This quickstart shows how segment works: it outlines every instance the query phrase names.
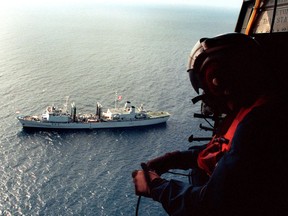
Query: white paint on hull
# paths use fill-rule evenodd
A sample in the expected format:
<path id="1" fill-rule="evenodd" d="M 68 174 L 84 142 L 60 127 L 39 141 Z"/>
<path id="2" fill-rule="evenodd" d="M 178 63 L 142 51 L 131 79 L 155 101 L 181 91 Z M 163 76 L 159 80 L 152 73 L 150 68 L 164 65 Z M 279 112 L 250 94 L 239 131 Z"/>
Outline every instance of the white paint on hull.
<path id="1" fill-rule="evenodd" d="M 33 128 L 54 129 L 93 129 L 114 128 L 135 127 L 142 126 L 146 126 L 164 123 L 168 120 L 169 116 L 165 116 L 163 117 L 152 118 L 146 119 L 137 120 L 125 121 L 114 121 L 98 122 L 88 123 L 90 122 L 85 123 L 81 122 L 60 123 L 54 122 L 33 121 L 25 120 L 20 117 L 17 117 L 20 122 L 24 128 Z"/>

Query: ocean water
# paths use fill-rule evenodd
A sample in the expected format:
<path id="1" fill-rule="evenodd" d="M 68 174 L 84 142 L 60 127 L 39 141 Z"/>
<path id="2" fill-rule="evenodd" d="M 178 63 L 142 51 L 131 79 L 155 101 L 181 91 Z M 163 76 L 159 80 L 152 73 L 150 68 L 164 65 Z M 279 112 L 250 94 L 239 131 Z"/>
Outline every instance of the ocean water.
<path id="1" fill-rule="evenodd" d="M 238 17 L 238 9 L 205 8 L 188 6 L 124 5 L 75 4 L 65 5 L 60 4 L 48 6 L 31 6 L 0 9 L 0 135 L 0 215 L 134 215 L 137 201 L 132 183 L 131 172 L 140 168 L 140 163 L 174 150 L 185 150 L 195 143 L 187 142 L 188 136 L 209 136 L 210 134 L 199 129 L 199 125 L 203 120 L 193 118 L 193 114 L 199 111 L 199 105 L 192 105 L 190 100 L 195 94 L 192 90 L 186 71 L 186 63 L 191 49 L 199 38 L 233 31 Z M 171 117 L 166 124 L 147 128 L 94 130 L 82 131 L 24 131 L 15 117 L 20 114 L 41 114 L 47 105 L 63 105 L 66 96 L 70 96 L 70 100 L 75 102 L 79 112 L 94 112 L 96 101 L 101 102 L 105 109 L 114 106 L 115 91 L 122 96 L 121 107 L 127 99 L 137 106 L 143 103 L 146 109 L 170 111 Z M 142 198 L 138 215 L 166 215 L 160 204 L 146 198 Z M 186 182 L 186 178 L 167 175 L 166 178 L 179 178 Z"/>

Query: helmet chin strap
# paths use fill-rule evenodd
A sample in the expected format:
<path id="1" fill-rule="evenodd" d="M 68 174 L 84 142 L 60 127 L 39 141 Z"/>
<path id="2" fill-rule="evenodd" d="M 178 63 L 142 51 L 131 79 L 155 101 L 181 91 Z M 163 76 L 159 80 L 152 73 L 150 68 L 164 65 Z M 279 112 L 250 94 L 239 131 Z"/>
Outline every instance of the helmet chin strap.
<path id="1" fill-rule="evenodd" d="M 216 115 L 222 114 L 226 114 L 234 110 L 235 106 L 233 105 L 235 105 L 232 101 L 228 99 L 226 95 L 223 94 L 222 96 L 214 97 L 210 96 L 205 93 L 202 94 L 197 96 L 191 99 L 192 103 L 195 104 L 199 102 L 200 101 L 212 110 L 211 112 Z"/>
<path id="2" fill-rule="evenodd" d="M 207 96 L 204 94 L 200 95 L 199 95 L 191 99 L 192 103 L 195 104 L 201 100 L 203 101 L 203 99 Z"/>
<path id="3" fill-rule="evenodd" d="M 204 103 L 204 102 L 207 97 L 207 95 L 205 94 L 201 94 L 203 95 L 199 95 L 191 99 L 192 103 L 195 104 L 200 101 L 202 101 L 201 110 L 202 113 L 205 113 L 208 115 L 212 114 L 216 114 L 212 111 L 210 111 L 214 109 L 209 106 L 207 106 L 207 104 Z M 204 109 L 203 108 L 203 104 L 204 106 L 206 105 L 206 109 Z M 208 112 L 204 112 L 204 110 L 209 111 L 207 110 L 211 110 Z M 209 114 L 206 113 L 211 113 Z"/>

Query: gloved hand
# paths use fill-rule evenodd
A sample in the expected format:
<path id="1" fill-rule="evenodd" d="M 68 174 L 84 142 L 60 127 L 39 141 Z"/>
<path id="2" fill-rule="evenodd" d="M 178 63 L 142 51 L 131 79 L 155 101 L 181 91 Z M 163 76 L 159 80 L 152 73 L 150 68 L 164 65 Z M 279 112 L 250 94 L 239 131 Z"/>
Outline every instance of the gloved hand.
<path id="1" fill-rule="evenodd" d="M 167 153 L 162 156 L 158 157 L 147 162 L 147 165 L 149 169 L 155 171 L 159 176 L 171 169 L 181 169 L 186 170 L 191 168 L 195 168 L 197 165 L 197 157 L 199 150 L 197 149 L 193 149 L 195 150 L 182 151 L 178 151 Z"/>
<path id="2" fill-rule="evenodd" d="M 143 170 L 136 170 L 132 172 L 132 175 L 133 181 L 135 188 L 135 194 L 139 196 L 151 197 L 150 188 L 146 180 L 145 175 Z M 159 178 L 159 174 L 158 176 L 155 172 L 149 171 L 148 173 L 150 178 L 150 182 L 154 180 L 155 178 Z"/>
<path id="3" fill-rule="evenodd" d="M 180 152 L 178 151 L 173 152 L 167 153 L 161 156 L 154 159 L 148 161 L 147 164 L 147 165 L 149 169 L 154 171 L 159 175 L 161 175 L 166 172 L 170 169 L 175 166 L 174 162 L 176 162 L 175 159 Z"/>

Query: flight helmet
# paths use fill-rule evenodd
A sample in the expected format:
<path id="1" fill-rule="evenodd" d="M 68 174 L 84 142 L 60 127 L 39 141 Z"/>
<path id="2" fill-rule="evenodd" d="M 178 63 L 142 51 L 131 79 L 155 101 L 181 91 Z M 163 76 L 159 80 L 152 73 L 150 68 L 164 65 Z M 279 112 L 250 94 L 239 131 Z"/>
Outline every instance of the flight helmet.
<path id="1" fill-rule="evenodd" d="M 203 90 L 201 96 L 202 97 L 197 97 L 214 110 L 218 110 L 219 113 L 223 113 L 228 112 L 227 102 L 232 100 L 234 104 L 242 106 L 247 106 L 251 103 L 269 87 L 269 71 L 266 62 L 266 58 L 262 49 L 258 42 L 253 38 L 247 35 L 239 33 L 229 33 L 210 38 L 201 38 L 192 49 L 188 63 L 188 72 L 192 86 L 199 96 L 201 88 Z"/>

